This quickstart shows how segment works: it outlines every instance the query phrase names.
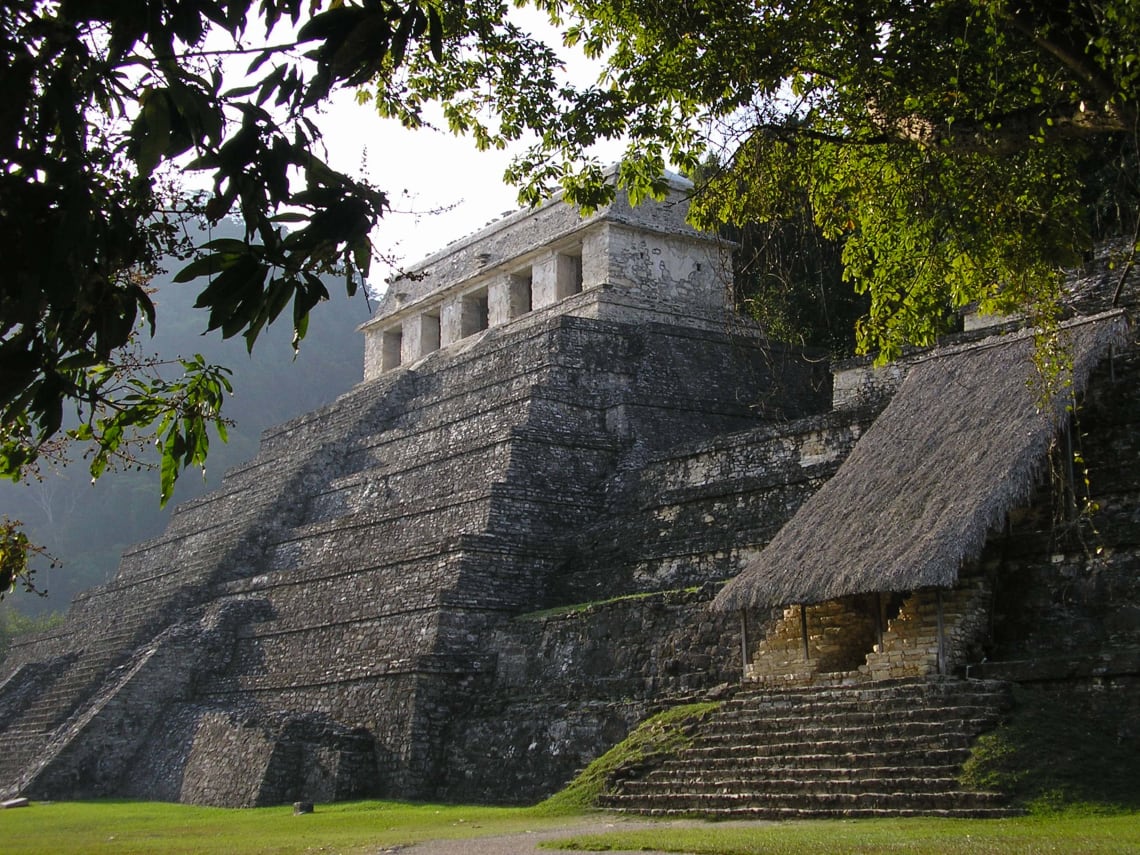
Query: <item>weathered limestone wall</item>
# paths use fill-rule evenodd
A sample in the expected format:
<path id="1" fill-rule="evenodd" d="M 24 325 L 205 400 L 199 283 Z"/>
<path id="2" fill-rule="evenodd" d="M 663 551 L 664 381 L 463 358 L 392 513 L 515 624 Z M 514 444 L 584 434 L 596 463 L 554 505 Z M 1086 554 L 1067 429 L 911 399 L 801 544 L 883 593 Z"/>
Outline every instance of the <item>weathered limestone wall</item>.
<path id="1" fill-rule="evenodd" d="M 645 467 L 617 476 L 606 487 L 606 513 L 578 539 L 566 567 L 554 580 L 548 602 L 582 602 L 608 596 L 680 587 L 729 578 L 764 546 L 797 509 L 836 470 L 867 424 L 862 414 L 850 414 L 814 416 L 728 434 L 714 440 L 686 444 L 651 459 Z"/>
<path id="2" fill-rule="evenodd" d="M 737 622 L 707 609 L 718 587 L 710 583 L 700 588 L 625 598 L 573 608 L 562 613 L 522 616 L 496 629 L 491 645 L 498 653 L 493 680 L 474 705 L 450 723 L 445 766 L 449 772 L 439 791 L 448 800 L 520 803 L 534 802 L 556 791 L 592 759 L 625 736 L 640 719 L 682 697 L 693 697 L 738 677 L 740 640 Z"/>
<path id="3" fill-rule="evenodd" d="M 945 592 L 923 590 L 912 593 L 903 603 L 897 615 L 888 623 L 881 642 L 866 657 L 866 663 L 858 670 L 872 679 L 879 680 L 919 677 L 942 673 L 961 673 L 968 664 L 984 658 L 982 649 L 990 631 L 991 588 L 987 578 L 963 579 L 954 590 Z M 939 621 L 942 625 L 943 640 L 940 646 L 938 630 Z"/>
<path id="4" fill-rule="evenodd" d="M 62 789 L 71 792 L 74 799 L 108 796 L 116 791 L 108 784 L 117 780 L 127 768 L 140 744 L 151 734 L 157 723 L 153 708 L 154 701 L 167 702 L 187 697 L 197 679 L 209 669 L 224 665 L 237 626 L 253 617 L 262 604 L 248 600 L 228 603 L 207 610 L 200 619 L 178 623 L 141 648 L 125 664 L 113 672 L 81 714 L 72 716 L 34 763 L 24 770 L 18 780 L 18 790 L 31 797 L 49 797 Z"/>
<path id="5" fill-rule="evenodd" d="M 750 661 L 744 673 L 748 680 L 770 685 L 803 685 L 835 678 L 839 675 L 856 670 L 877 640 L 876 603 L 875 597 L 850 597 L 816 604 L 790 606 L 780 610 L 767 632 L 758 632 L 750 636 L 757 640 L 750 654 Z M 807 649 L 805 658 L 805 627 Z"/>

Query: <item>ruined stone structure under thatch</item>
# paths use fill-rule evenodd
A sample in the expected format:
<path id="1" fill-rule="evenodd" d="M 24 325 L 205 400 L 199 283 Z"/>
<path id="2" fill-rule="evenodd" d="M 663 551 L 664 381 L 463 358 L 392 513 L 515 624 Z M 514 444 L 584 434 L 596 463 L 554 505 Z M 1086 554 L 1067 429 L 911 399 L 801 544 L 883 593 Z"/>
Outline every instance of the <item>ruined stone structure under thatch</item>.
<path id="1" fill-rule="evenodd" d="M 727 306 L 726 248 L 685 225 L 684 187 L 676 185 L 667 203 L 631 208 L 623 199 L 585 219 L 559 201 L 508 218 L 430 258 L 392 284 L 366 334 L 365 381 L 332 405 L 265 433 L 257 457 L 227 474 L 219 490 L 179 508 L 164 536 L 128 550 L 115 580 L 78 598 L 62 628 L 16 644 L 0 667 L 0 791 L 37 797 L 131 796 L 237 806 L 376 795 L 524 802 L 550 792 L 652 710 L 740 678 L 741 651 L 752 679 L 785 684 L 840 683 L 943 672 L 1031 658 L 1039 679 L 1063 656 L 1065 673 L 1109 679 L 1132 690 L 1140 639 L 1138 415 L 1131 394 L 1140 365 L 1124 313 L 1103 315 L 1072 326 L 1075 389 L 1090 399 L 1085 456 L 1102 516 L 1095 555 L 1069 537 L 1081 520 L 1055 526 L 1039 483 L 1054 439 L 1071 436 L 1061 411 L 1039 423 L 1024 384 L 1027 347 L 1015 336 L 877 370 L 855 363 L 832 378 L 819 356 L 769 342 Z M 744 571 L 715 601 L 720 583 Z"/>

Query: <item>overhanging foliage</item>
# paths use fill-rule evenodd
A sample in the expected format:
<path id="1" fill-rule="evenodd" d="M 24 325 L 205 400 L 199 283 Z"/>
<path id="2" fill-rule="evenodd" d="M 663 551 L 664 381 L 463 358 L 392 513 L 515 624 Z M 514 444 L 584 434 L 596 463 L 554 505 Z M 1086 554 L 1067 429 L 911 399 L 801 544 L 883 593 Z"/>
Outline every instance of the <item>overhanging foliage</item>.
<path id="1" fill-rule="evenodd" d="M 1135 149 L 1140 100 L 1140 18 L 1131 0 L 1044 2 L 1033 0 L 870 0 L 811 0 L 797 3 L 705 0 L 673 5 L 646 0 L 536 0 L 567 27 L 567 38 L 604 63 L 604 79 L 551 121 L 543 139 L 517 162 L 513 176 L 528 179 L 527 198 L 538 199 L 551 182 L 561 182 L 574 199 L 591 204 L 608 193 L 596 170 L 575 171 L 570 165 L 595 138 L 627 138 L 629 150 L 620 174 L 634 196 L 650 192 L 667 162 L 696 175 L 711 153 L 720 168 L 709 175 L 691 208 L 697 224 L 707 228 L 795 219 L 805 205 L 826 239 L 842 242 L 845 276 L 853 288 L 870 295 L 870 310 L 860 329 L 860 346 L 891 358 L 905 344 L 930 344 L 945 327 L 950 309 L 978 300 L 989 312 L 1028 307 L 1051 324 L 1063 267 L 1072 265 L 1089 245 L 1093 206 L 1111 198 L 1113 229 L 1134 229 L 1139 185 Z M 1113 167 L 1112 188 L 1104 187 L 1108 164 Z"/>

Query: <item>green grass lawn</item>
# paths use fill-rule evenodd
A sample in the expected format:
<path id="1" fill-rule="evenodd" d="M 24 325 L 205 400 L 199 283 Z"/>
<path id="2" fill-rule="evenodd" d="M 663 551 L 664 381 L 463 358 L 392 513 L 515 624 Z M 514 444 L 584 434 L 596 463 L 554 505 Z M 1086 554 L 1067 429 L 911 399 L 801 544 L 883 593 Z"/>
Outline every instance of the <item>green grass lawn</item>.
<path id="1" fill-rule="evenodd" d="M 709 824 L 697 827 L 664 826 L 660 829 L 619 831 L 604 834 L 575 836 L 543 847 L 584 851 L 656 850 L 699 855 L 871 855 L 878 853 L 904 853 L 908 855 L 1025 855 L 1040 853 L 1113 853 L 1140 853 L 1140 814 L 1105 816 L 1064 814 L 1060 815 L 993 820 L 928 819 L 829 821 L 820 820 L 778 823 L 755 823 Z"/>
<path id="2" fill-rule="evenodd" d="M 518 833 L 554 828 L 567 823 L 567 815 L 551 816 L 532 809 L 428 805 L 386 802 L 363 802 L 318 806 L 314 814 L 293 817 L 291 808 L 225 809 L 155 803 L 153 802 L 37 803 L 28 808 L 0 812 L 0 852 L 9 855 L 88 853 L 194 853 L 198 855 L 261 855 L 265 853 L 368 853 L 424 840 Z M 581 851 L 655 848 L 667 851 L 723 855 L 781 855 L 785 853 L 894 853 L 942 855 L 993 853 L 1140 853 L 1140 813 L 1101 815 L 1071 812 L 1003 820 L 902 820 L 810 821 L 787 823 L 664 823 L 650 830 L 623 830 L 546 844 L 546 848 L 568 847 Z"/>
<path id="3" fill-rule="evenodd" d="M 425 840 L 522 832 L 557 826 L 559 819 L 539 817 L 527 809 L 425 805 L 375 801 L 319 805 L 313 814 L 294 816 L 291 807 L 248 809 L 209 808 L 164 803 L 107 801 L 66 803 L 33 803 L 30 807 L 0 811 L 0 852 L 4 855 L 54 855 L 112 853 L 193 853 L 199 855 L 258 855 L 304 853 L 356 853 Z"/>

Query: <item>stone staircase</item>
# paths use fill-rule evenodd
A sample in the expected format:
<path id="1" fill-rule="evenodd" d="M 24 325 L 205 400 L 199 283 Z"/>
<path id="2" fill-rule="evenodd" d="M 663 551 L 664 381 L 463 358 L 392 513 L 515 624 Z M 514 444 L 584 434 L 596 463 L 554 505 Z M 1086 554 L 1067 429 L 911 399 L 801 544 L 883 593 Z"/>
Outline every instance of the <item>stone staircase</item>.
<path id="1" fill-rule="evenodd" d="M 4 751 L 0 753 L 0 782 L 15 780 L 19 773 L 35 761 L 60 726 L 89 698 L 111 670 L 125 659 L 131 648 L 132 631 L 115 632 L 93 641 L 81 655 L 70 658 L 65 667 L 52 674 L 45 687 L 21 713 L 3 729 Z M 7 793 L 0 787 L 0 795 Z"/>
<path id="2" fill-rule="evenodd" d="M 691 744 L 640 778 L 621 780 L 601 805 L 622 812 L 656 815 L 691 815 L 771 819 L 932 815 L 963 817 L 998 817 L 1013 814 L 1000 793 L 963 791 L 956 778 L 977 735 L 997 725 L 1011 702 L 1008 683 L 932 678 L 839 686 L 741 692 L 701 723 Z"/>

